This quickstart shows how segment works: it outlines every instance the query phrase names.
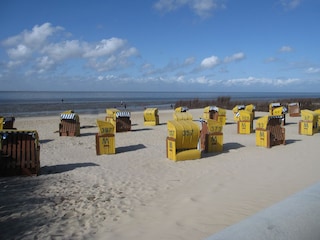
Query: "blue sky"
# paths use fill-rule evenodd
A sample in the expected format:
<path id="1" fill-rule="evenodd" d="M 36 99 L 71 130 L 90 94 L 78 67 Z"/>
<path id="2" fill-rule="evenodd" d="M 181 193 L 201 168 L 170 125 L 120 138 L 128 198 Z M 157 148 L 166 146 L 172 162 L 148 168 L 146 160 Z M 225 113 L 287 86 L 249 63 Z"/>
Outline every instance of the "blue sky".
<path id="1" fill-rule="evenodd" d="M 257 91 L 320 92 L 320 33 L 318 26 L 320 19 L 320 1 L 316 0 L 135 0 L 94 0 L 90 1 L 42 0 L 1 0 L 0 8 L 0 90 L 47 90 L 106 91 L 210 91 L 216 92 Z"/>

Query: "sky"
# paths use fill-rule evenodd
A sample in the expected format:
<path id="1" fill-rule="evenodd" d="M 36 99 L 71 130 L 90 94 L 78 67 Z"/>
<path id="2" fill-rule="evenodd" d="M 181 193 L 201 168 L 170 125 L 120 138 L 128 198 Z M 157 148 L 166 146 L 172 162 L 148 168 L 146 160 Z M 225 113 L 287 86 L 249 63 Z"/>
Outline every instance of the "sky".
<path id="1" fill-rule="evenodd" d="M 25 91 L 160 91 L 253 92 L 320 92 L 320 32 L 318 26 L 320 22 L 320 0 L 148 0 L 93 0 L 89 1 L 57 0 L 1 0 L 0 8 L 0 91 L 20 90 Z"/>

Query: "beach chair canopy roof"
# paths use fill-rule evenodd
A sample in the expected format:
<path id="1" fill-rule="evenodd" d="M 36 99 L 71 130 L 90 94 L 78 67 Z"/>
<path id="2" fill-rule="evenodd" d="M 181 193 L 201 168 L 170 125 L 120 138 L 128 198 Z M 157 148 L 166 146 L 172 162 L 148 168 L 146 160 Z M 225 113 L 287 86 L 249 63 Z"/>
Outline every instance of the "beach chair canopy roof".
<path id="1" fill-rule="evenodd" d="M 239 120 L 245 121 L 249 121 L 253 120 L 253 117 L 252 112 L 245 110 L 241 110 L 236 114 L 237 116 L 238 118 L 239 116 Z"/>
<path id="2" fill-rule="evenodd" d="M 0 116 L 0 118 L 2 118 L 4 123 L 7 122 L 12 122 L 10 121 L 14 122 L 15 121 L 15 117 L 6 117 Z"/>
<path id="3" fill-rule="evenodd" d="M 35 138 L 35 145 L 38 146 L 39 146 L 39 136 L 37 131 L 35 130 L 0 130 L 0 139 L 4 140 L 10 135 L 15 135 L 22 134 L 31 136 L 34 140 Z"/>
<path id="4" fill-rule="evenodd" d="M 299 103 L 295 102 L 296 103 L 289 103 L 288 106 L 299 106 Z"/>
<path id="5" fill-rule="evenodd" d="M 273 119 L 281 119 L 284 117 L 280 115 L 270 115 L 269 117 L 268 115 L 268 120 Z"/>
<path id="6" fill-rule="evenodd" d="M 273 107 L 280 107 L 282 105 L 279 103 L 271 103 L 270 106 Z"/>
<path id="7" fill-rule="evenodd" d="M 119 117 L 130 117 L 131 116 L 130 112 L 126 111 L 118 111 L 117 113 L 116 111 L 116 115 L 117 119 Z"/>
<path id="8" fill-rule="evenodd" d="M 189 110 L 188 107 L 183 106 L 181 107 L 177 107 L 175 110 L 175 112 L 185 112 Z"/>
<path id="9" fill-rule="evenodd" d="M 173 115 L 174 120 L 192 120 L 193 118 L 192 114 L 188 112 L 174 112 Z"/>
<path id="10" fill-rule="evenodd" d="M 261 118 L 257 119 L 256 124 L 256 128 L 268 129 L 267 128 L 267 127 L 269 123 L 270 120 L 278 119 L 279 121 L 279 125 L 281 125 L 281 121 L 283 117 L 280 115 L 266 115 L 268 116 L 259 117 Z"/>
<path id="11" fill-rule="evenodd" d="M 214 111 L 215 112 L 219 112 L 219 107 L 215 106 L 208 106 L 204 108 L 204 112 L 206 113 Z"/>
<path id="12" fill-rule="evenodd" d="M 61 120 L 78 120 L 78 115 L 75 113 L 62 113 L 60 116 Z"/>
<path id="13" fill-rule="evenodd" d="M 144 115 L 144 120 L 147 121 L 156 121 L 157 117 L 159 117 L 158 114 L 158 108 L 147 108 L 146 110 L 145 108 Z"/>
<path id="14" fill-rule="evenodd" d="M 105 121 L 104 121 L 97 119 L 96 121 L 99 131 L 100 134 L 110 134 L 114 133 L 114 125 L 112 123 Z"/>
<path id="15" fill-rule="evenodd" d="M 318 119 L 318 113 L 314 111 L 308 109 L 305 109 L 301 110 L 301 119 L 305 121 L 313 121 L 314 119 Z"/>
<path id="16" fill-rule="evenodd" d="M 158 114 L 158 108 L 147 108 L 144 110 L 144 114 Z"/>
<path id="17" fill-rule="evenodd" d="M 272 113 L 272 115 L 279 115 L 284 114 L 288 112 L 288 109 L 284 106 L 279 106 L 281 107 L 277 107 L 273 108 Z"/>
<path id="18" fill-rule="evenodd" d="M 197 123 L 196 123 L 191 120 L 183 120 L 179 121 L 173 120 L 167 121 L 168 136 L 175 139 L 176 143 L 176 148 L 179 149 L 187 149 L 196 148 L 197 146 L 200 135 L 200 129 Z"/>
<path id="19" fill-rule="evenodd" d="M 252 111 L 254 111 L 256 108 L 256 106 L 252 104 L 247 105 L 245 106 L 245 110 Z"/>

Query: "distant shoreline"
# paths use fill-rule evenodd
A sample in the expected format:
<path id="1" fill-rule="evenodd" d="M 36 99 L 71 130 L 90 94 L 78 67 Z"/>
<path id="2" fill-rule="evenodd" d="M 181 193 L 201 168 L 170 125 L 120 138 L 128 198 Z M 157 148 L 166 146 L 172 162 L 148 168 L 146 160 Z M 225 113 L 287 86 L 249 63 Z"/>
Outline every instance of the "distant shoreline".
<path id="1" fill-rule="evenodd" d="M 0 94 L 0 116 L 14 116 L 18 117 L 41 116 L 52 116 L 57 115 L 66 110 L 73 110 L 79 114 L 95 114 L 104 113 L 107 108 L 118 108 L 119 110 L 136 111 L 142 111 L 146 108 L 155 107 L 161 110 L 168 110 L 180 106 L 186 106 L 189 108 L 201 108 L 212 105 L 231 110 L 235 105 L 246 104 L 254 104 L 257 111 L 268 111 L 268 105 L 272 102 L 279 102 L 286 104 L 293 102 L 298 102 L 302 103 L 301 107 L 312 110 L 320 108 L 320 93 L 235 93 L 185 92 L 187 93 L 179 92 L 175 93 L 161 92 L 102 92 L 10 92 L 6 95 Z"/>

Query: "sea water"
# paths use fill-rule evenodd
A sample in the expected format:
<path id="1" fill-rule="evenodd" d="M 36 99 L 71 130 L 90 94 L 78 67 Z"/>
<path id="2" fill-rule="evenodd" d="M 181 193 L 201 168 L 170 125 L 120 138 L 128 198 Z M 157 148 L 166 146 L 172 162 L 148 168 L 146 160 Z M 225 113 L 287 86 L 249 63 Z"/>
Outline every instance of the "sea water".
<path id="1" fill-rule="evenodd" d="M 63 91 L 59 92 L 45 91 L 0 91 L 0 116 L 6 116 L 10 115 L 19 116 L 54 115 L 66 110 L 73 110 L 78 113 L 87 113 L 96 114 L 105 112 L 105 109 L 111 107 L 127 109 L 131 111 L 137 111 L 142 110 L 147 107 L 156 107 L 160 109 L 170 109 L 178 100 L 190 100 L 194 99 L 205 100 L 214 100 L 220 97 L 230 97 L 232 101 L 242 100 L 253 101 L 268 101 L 282 99 L 305 98 L 320 98 L 320 93 L 277 92 L 132 92 L 129 91 L 125 92 L 71 92 Z"/>

